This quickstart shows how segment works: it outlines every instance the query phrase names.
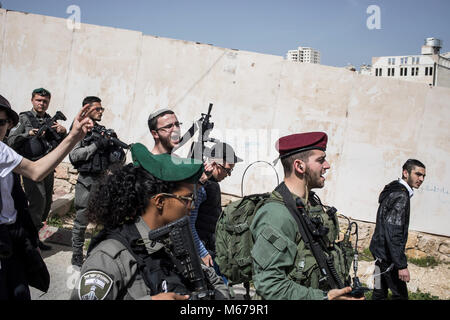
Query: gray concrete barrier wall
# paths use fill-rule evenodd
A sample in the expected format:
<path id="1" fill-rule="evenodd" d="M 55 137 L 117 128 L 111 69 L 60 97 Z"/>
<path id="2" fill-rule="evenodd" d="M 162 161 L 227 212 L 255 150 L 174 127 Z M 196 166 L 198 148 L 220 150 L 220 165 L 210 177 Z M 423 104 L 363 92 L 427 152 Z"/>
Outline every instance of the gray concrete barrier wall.
<path id="1" fill-rule="evenodd" d="M 222 191 L 241 196 L 241 181 L 244 171 L 250 164 L 243 181 L 243 194 L 272 190 L 277 182 L 275 171 L 266 163 L 257 160 L 271 162 L 276 158 L 275 141 L 282 135 L 306 131 L 325 131 L 329 136 L 327 155 L 331 168 L 326 176 L 326 188 L 317 191 L 325 203 L 336 206 L 341 213 L 355 219 L 374 222 L 377 208 L 377 198 L 384 185 L 401 176 L 401 165 L 409 158 L 416 158 L 427 164 L 427 178 L 412 200 L 410 229 L 449 236 L 450 215 L 447 208 L 450 203 L 448 179 L 450 175 L 446 165 L 450 153 L 449 126 L 450 89 L 398 80 L 359 75 L 345 69 L 319 65 L 298 64 L 286 61 L 282 57 L 216 47 L 209 45 L 157 37 L 134 31 L 82 24 L 80 29 L 68 30 L 65 19 L 0 10 L 0 90 L 19 112 L 31 109 L 31 90 L 43 86 L 52 92 L 49 114 L 61 110 L 70 120 L 74 117 L 86 95 L 100 96 L 106 109 L 102 124 L 115 129 L 122 141 L 141 142 L 151 148 L 154 144 L 146 126 L 149 112 L 160 107 L 170 107 L 176 112 L 185 130 L 206 111 L 209 103 L 214 103 L 212 117 L 215 127 L 210 136 L 232 144 L 245 162 L 236 166 L 232 176 L 222 183 Z M 279 179 L 283 179 L 282 168 L 280 162 L 275 167 Z M 179 150 L 179 155 L 186 155 L 189 144 Z"/>

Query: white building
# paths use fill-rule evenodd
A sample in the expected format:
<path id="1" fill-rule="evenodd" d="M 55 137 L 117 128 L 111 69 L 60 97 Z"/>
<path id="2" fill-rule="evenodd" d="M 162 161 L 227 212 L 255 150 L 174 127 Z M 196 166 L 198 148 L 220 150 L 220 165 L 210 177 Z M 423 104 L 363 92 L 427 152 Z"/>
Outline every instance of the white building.
<path id="1" fill-rule="evenodd" d="M 439 86 L 450 87 L 450 58 L 447 53 L 444 55 L 440 55 L 441 41 L 435 38 L 427 38 L 424 45 L 422 47 L 420 55 L 387 56 L 383 57 L 373 57 L 370 75 L 380 77 L 390 77 L 410 81 L 425 83 L 431 86 Z"/>
<path id="2" fill-rule="evenodd" d="M 319 51 L 309 47 L 298 47 L 298 49 L 294 50 L 290 50 L 287 52 L 286 59 L 290 61 L 295 61 L 305 63 L 309 63 L 320 64 L 320 53 Z"/>

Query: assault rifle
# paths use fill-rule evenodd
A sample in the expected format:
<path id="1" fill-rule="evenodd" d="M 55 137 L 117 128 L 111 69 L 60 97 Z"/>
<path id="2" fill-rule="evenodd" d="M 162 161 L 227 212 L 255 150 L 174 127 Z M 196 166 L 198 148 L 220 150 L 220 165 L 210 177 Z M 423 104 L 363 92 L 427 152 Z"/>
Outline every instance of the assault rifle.
<path id="1" fill-rule="evenodd" d="M 208 156 L 210 155 L 210 148 L 206 147 L 204 142 L 219 142 L 219 140 L 213 138 L 209 138 L 209 135 L 212 130 L 214 126 L 214 123 L 210 121 L 211 116 L 211 112 L 213 104 L 211 102 L 209 105 L 207 114 L 201 113 L 201 118 L 193 124 L 189 130 L 181 137 L 180 142 L 176 148 L 176 150 L 180 148 L 191 139 L 198 130 L 200 130 L 199 132 L 197 141 L 192 142 L 187 158 L 194 158 L 199 160 L 204 161 L 205 155 Z"/>
<path id="2" fill-rule="evenodd" d="M 113 129 L 107 129 L 103 127 L 98 126 L 94 126 L 92 130 L 92 138 L 95 139 L 108 139 L 111 145 L 116 145 L 114 146 L 120 147 L 124 149 L 130 149 L 131 145 L 129 145 L 124 142 L 123 142 L 117 138 L 117 135 Z"/>
<path id="3" fill-rule="evenodd" d="M 60 111 L 57 111 L 55 115 L 51 118 L 49 119 L 47 118 L 36 134 L 37 137 L 41 137 L 43 133 L 45 135 L 47 140 L 50 141 L 57 141 L 58 143 L 63 139 L 52 127 L 56 121 L 60 120 L 65 121 L 67 120 L 66 116 Z"/>
<path id="4" fill-rule="evenodd" d="M 307 247 L 311 249 L 312 253 L 318 264 L 322 278 L 318 281 L 327 281 L 329 285 L 332 289 L 340 289 L 345 287 L 337 272 L 334 266 L 333 256 L 331 254 L 325 255 L 324 251 L 326 250 L 322 238 L 324 231 L 315 226 L 308 215 L 300 198 L 297 198 L 295 203 L 291 193 L 284 183 L 282 183 L 275 189 L 281 194 L 286 205 L 296 221 L 298 225 L 301 236 Z"/>
<path id="5" fill-rule="evenodd" d="M 172 258 L 179 272 L 189 281 L 192 286 L 192 291 L 190 295 L 190 300 L 210 300 L 214 293 L 213 291 L 208 289 L 206 280 L 201 265 L 200 259 L 195 247 L 188 216 L 186 216 L 160 228 L 150 231 L 148 236 L 149 240 L 162 243 L 164 246 L 166 251 Z"/>
<path id="6" fill-rule="evenodd" d="M 16 147 L 19 153 L 29 159 L 33 161 L 37 160 L 41 158 L 57 147 L 63 138 L 52 127 L 57 120 L 68 120 L 65 116 L 61 111 L 57 111 L 54 117 L 45 119 L 44 122 L 35 135 L 23 141 L 20 145 Z"/>

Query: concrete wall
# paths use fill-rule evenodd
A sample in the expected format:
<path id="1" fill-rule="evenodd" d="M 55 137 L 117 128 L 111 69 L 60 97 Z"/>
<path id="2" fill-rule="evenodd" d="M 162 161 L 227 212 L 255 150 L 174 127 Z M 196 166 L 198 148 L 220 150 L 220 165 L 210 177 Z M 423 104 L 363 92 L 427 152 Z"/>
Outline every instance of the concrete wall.
<path id="1" fill-rule="evenodd" d="M 63 111 L 70 120 L 80 108 L 82 99 L 88 95 L 100 95 L 106 108 L 103 124 L 115 129 L 121 139 L 128 142 L 142 142 L 150 148 L 154 145 L 146 124 L 149 113 L 157 107 L 171 107 L 177 114 L 185 130 L 206 111 L 209 103 L 213 103 L 213 119 L 215 126 L 211 136 L 236 146 L 238 155 L 247 161 L 237 166 L 232 176 L 222 183 L 222 191 L 240 196 L 242 176 L 246 168 L 257 160 L 272 161 L 276 158 L 275 141 L 282 135 L 306 131 L 326 131 L 329 136 L 327 155 L 332 167 L 327 176 L 326 187 L 318 192 L 324 203 L 335 205 L 341 213 L 356 219 L 374 222 L 378 195 L 384 185 L 401 175 L 401 166 L 407 158 L 418 158 L 427 165 L 427 179 L 412 199 L 410 229 L 449 236 L 450 216 L 447 209 L 450 201 L 448 180 L 450 173 L 446 165 L 450 154 L 448 109 L 450 105 L 450 89 L 398 80 L 360 75 L 342 68 L 287 62 L 282 57 L 221 48 L 203 44 L 143 35 L 139 32 L 82 24 L 80 30 L 68 30 L 64 19 L 0 10 L 0 92 L 11 100 L 17 112 L 31 108 L 30 95 L 33 88 L 44 87 L 53 92 L 49 112 Z M 276 174 L 267 163 L 259 162 L 249 167 L 244 178 L 244 194 L 272 190 L 277 184 Z M 279 179 L 283 177 L 281 163 L 276 166 Z M 185 156 L 187 146 L 179 151 Z"/>

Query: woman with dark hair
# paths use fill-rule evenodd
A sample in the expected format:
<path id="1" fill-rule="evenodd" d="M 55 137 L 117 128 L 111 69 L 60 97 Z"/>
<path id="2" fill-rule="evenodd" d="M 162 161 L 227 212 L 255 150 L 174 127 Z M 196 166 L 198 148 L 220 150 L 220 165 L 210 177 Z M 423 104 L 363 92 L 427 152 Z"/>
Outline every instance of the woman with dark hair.
<path id="1" fill-rule="evenodd" d="M 162 244 L 148 239 L 150 231 L 158 229 L 189 214 L 193 204 L 194 187 L 203 171 L 203 163 L 190 159 L 172 158 L 169 154 L 153 155 L 142 144 L 133 144 L 131 151 L 134 162 L 123 167 L 106 176 L 91 196 L 88 209 L 89 220 L 103 226 L 102 231 L 91 241 L 86 260 L 81 269 L 81 277 L 72 295 L 72 299 L 88 300 L 107 299 L 113 300 L 144 299 L 163 299 L 184 300 L 190 297 L 192 287 Z M 202 265 L 203 272 L 215 299 L 227 299 L 229 295 L 228 289 L 216 275 L 213 269 Z"/>

